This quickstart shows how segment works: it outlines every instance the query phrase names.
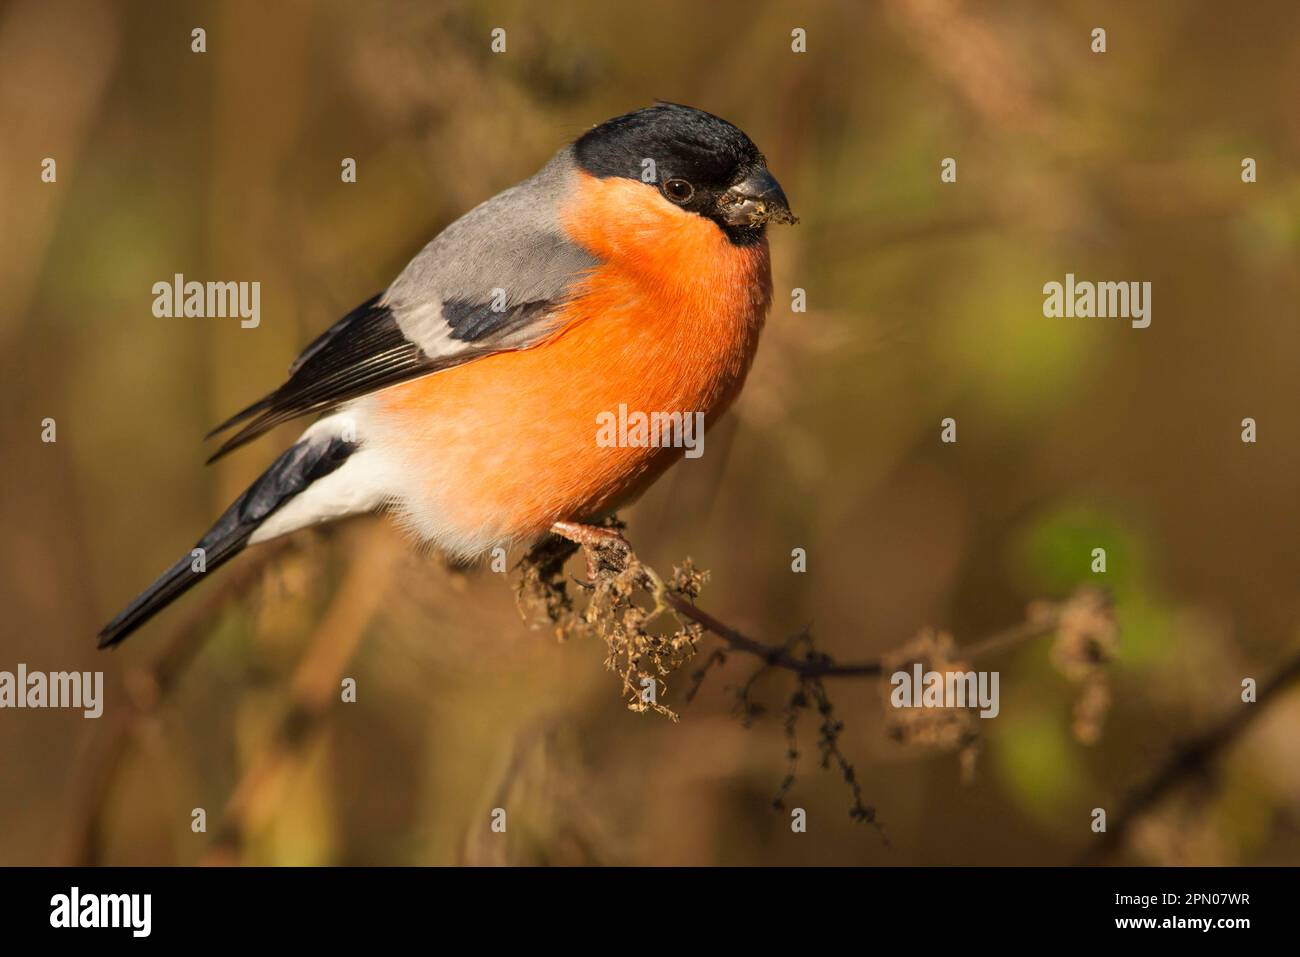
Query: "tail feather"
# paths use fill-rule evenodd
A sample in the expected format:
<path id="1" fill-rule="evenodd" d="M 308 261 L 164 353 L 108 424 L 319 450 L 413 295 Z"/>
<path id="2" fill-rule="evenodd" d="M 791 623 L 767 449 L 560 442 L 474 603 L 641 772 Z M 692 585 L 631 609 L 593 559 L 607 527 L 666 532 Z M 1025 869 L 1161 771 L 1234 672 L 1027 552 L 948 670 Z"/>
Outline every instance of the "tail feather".
<path id="1" fill-rule="evenodd" d="M 336 470 L 358 446 L 338 436 L 319 435 L 303 440 L 285 452 L 242 494 L 234 501 L 217 522 L 194 546 L 203 550 L 203 571 L 195 571 L 196 560 L 193 552 L 177 561 L 99 632 L 98 647 L 103 648 L 118 644 L 209 573 L 242 551 L 250 537 L 269 516 L 316 480 Z"/>

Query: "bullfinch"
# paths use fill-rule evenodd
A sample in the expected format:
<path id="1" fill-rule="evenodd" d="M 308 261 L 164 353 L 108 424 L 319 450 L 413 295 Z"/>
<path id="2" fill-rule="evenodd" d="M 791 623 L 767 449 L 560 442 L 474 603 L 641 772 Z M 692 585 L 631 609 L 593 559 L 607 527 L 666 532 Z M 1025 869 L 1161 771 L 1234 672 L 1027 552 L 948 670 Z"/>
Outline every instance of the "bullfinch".
<path id="1" fill-rule="evenodd" d="M 736 397 L 751 364 L 772 293 L 766 224 L 796 221 L 761 152 L 737 126 L 696 108 L 662 103 L 602 122 L 559 151 L 537 174 L 489 199 L 448 226 L 416 255 L 387 290 L 363 303 L 320 335 L 291 365 L 285 383 L 211 432 L 228 434 L 209 462 L 292 418 L 321 415 L 224 513 L 197 544 L 204 562 L 185 554 L 99 632 L 99 647 L 113 646 L 240 550 L 314 524 L 386 508 L 420 539 L 461 560 L 561 529 L 572 536 L 638 495 L 684 452 L 669 442 L 597 441 L 598 424 L 621 409 L 714 421 Z"/>

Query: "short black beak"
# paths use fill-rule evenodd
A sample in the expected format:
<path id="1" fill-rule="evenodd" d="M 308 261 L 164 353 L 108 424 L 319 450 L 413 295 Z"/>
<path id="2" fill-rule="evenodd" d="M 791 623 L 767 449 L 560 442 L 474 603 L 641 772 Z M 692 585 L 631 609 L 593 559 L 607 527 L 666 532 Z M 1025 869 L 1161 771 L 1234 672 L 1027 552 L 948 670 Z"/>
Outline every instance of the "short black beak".
<path id="1" fill-rule="evenodd" d="M 785 195 L 780 185 L 766 168 L 759 168 L 725 192 L 719 202 L 719 213 L 726 224 L 734 226 L 756 226 L 765 223 L 794 224 L 799 221 L 791 212 Z"/>

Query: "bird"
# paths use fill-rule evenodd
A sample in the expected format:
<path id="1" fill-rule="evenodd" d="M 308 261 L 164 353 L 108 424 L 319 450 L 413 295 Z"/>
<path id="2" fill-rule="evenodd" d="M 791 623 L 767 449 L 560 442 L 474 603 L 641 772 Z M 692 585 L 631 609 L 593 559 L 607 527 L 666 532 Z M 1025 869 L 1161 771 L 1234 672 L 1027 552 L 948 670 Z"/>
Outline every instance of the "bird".
<path id="1" fill-rule="evenodd" d="M 798 222 L 765 157 L 740 127 L 701 109 L 662 101 L 594 125 L 560 150 L 534 175 L 490 198 L 447 226 L 420 250 L 389 286 L 334 323 L 297 357 L 282 385 L 216 427 L 207 437 L 226 435 L 209 463 L 293 418 L 319 416 L 225 511 L 191 549 L 98 632 L 99 648 L 117 645 L 174 600 L 246 548 L 322 522 L 386 510 L 418 540 L 461 562 L 556 532 L 583 543 L 604 535 L 597 523 L 637 497 L 683 454 L 673 443 L 597 442 L 597 423 L 621 408 L 649 413 L 700 415 L 706 428 L 731 405 L 747 377 L 773 295 L 767 225 Z"/>

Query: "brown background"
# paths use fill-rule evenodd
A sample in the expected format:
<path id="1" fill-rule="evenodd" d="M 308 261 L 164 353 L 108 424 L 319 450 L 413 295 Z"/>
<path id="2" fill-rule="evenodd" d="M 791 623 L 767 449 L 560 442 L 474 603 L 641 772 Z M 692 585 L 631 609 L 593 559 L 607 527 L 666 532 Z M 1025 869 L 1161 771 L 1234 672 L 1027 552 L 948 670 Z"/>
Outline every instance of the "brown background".
<path id="1" fill-rule="evenodd" d="M 100 723 L 62 712 L 0 712 L 0 861 L 343 863 L 1067 863 L 1091 848 L 1090 809 L 1112 808 L 1190 736 L 1239 711 L 1241 678 L 1266 679 L 1295 648 L 1300 610 L 1300 423 L 1295 380 L 1300 361 L 1300 12 L 1294 3 L 501 3 L 79 3 L 21 0 L 0 5 L 0 588 L 5 611 L 0 669 L 105 669 L 111 699 Z M 298 538 L 248 594 L 204 619 L 201 649 L 158 708 L 132 728 L 111 778 L 99 779 L 129 700 L 150 700 L 136 674 L 219 586 L 212 582 L 110 656 L 93 650 L 96 628 L 181 551 L 295 433 L 294 427 L 206 469 L 204 431 L 273 385 L 311 336 L 386 284 L 428 237 L 472 205 L 524 177 L 588 125 L 660 98 L 690 103 L 732 119 L 759 143 L 804 222 L 772 235 L 777 301 L 751 381 L 731 420 L 624 516 L 642 558 L 664 571 L 688 554 L 714 575 L 700 602 L 733 625 L 775 642 L 807 625 L 827 652 L 863 659 L 897 648 L 928 624 L 971 643 L 1090 578 L 1089 550 L 1105 546 L 1123 642 L 1102 740 L 1088 747 L 1070 736 L 1071 691 L 1040 640 L 1001 655 L 1002 715 L 987 723 L 974 782 L 962 785 L 957 758 L 888 741 L 876 684 L 833 682 L 847 753 L 890 838 L 848 820 L 844 782 L 816 769 L 811 739 L 789 803 L 808 809 L 809 833 L 798 836 L 767 806 L 786 769 L 779 716 L 744 729 L 731 710 L 753 664 L 735 657 L 685 706 L 680 675 L 668 694 L 682 721 L 627 712 L 598 638 L 558 642 L 522 622 L 505 577 L 448 569 L 375 520 Z M 1300 862 L 1300 697 L 1254 704 L 1264 712 L 1208 769 L 1135 827 L 1116 859 L 1161 863 Z M 1041 285 L 1069 272 L 1082 279 L 1152 281 L 1153 325 L 1043 318 Z M 262 282 L 262 324 L 152 317 L 152 283 L 186 278 Z M 267 752 L 304 662 L 334 688 L 329 656 L 355 643 L 359 703 L 330 706 L 299 749 Z M 211 851 L 232 795 L 254 794 L 234 851 Z M 779 708 L 790 683 L 772 674 L 754 692 Z M 510 810 L 507 836 L 487 832 L 489 808 Z M 942 417 L 959 420 L 957 446 L 938 443 Z M 938 182 L 944 156 L 958 158 L 959 183 Z M 358 159 L 359 182 L 339 183 L 342 157 Z M 1258 159 L 1259 183 L 1240 182 L 1241 157 Z M 1089 52 L 1092 27 L 1108 28 L 1108 53 Z M 790 288 L 807 289 L 809 312 L 790 313 Z M 508 53 L 491 55 L 488 33 L 507 28 Z M 1242 417 L 1259 421 L 1259 443 L 1239 441 Z M 791 548 L 808 549 L 808 573 L 790 573 Z M 193 807 L 208 809 L 209 834 L 190 832 Z M 190 53 L 190 29 L 207 28 L 207 54 Z M 39 181 L 44 156 L 58 159 L 58 184 Z M 794 26 L 808 30 L 808 53 L 789 51 Z M 58 420 L 57 444 L 40 443 L 44 417 Z"/>

